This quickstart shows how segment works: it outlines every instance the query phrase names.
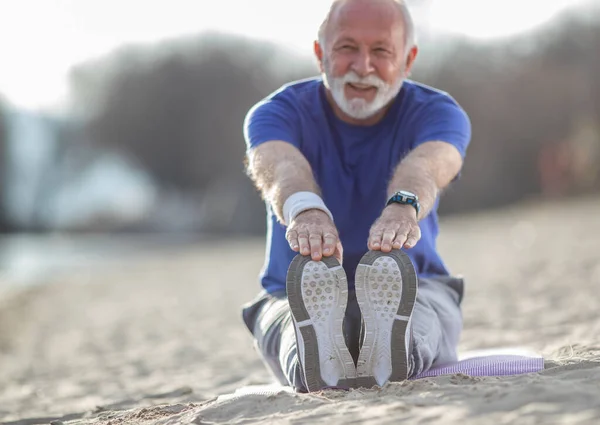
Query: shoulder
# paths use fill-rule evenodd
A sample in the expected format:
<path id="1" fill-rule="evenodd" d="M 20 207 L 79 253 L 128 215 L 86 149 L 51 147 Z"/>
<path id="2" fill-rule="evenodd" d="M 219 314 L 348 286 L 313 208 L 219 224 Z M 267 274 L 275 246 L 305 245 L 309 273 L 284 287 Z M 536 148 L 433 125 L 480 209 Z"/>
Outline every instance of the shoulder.
<path id="1" fill-rule="evenodd" d="M 298 148 L 301 144 L 303 123 L 306 117 L 315 113 L 315 102 L 318 102 L 321 80 L 316 78 L 290 82 L 282 86 L 251 107 L 244 120 L 243 128 L 248 145 L 252 147 L 270 140 L 280 140 L 290 142 Z"/>
<path id="2" fill-rule="evenodd" d="M 302 117 L 316 114 L 318 109 L 322 79 L 317 77 L 298 80 L 283 85 L 252 106 L 247 113 L 244 122 L 244 126 L 246 127 L 257 121 L 265 121 L 282 123 L 284 122 L 288 125 L 298 125 Z"/>
<path id="3" fill-rule="evenodd" d="M 413 148 L 428 141 L 443 141 L 454 145 L 462 156 L 464 157 L 471 138 L 471 123 L 467 114 L 455 99 L 447 92 L 422 84 L 411 81 L 405 87 L 406 91 L 402 101 L 405 106 L 414 133 Z"/>
<path id="4" fill-rule="evenodd" d="M 315 101 L 318 96 L 322 80 L 319 76 L 305 79 L 293 81 L 289 83 L 284 84 L 253 106 L 255 108 L 265 104 L 274 103 L 300 105 L 306 103 L 311 103 Z"/>
<path id="5" fill-rule="evenodd" d="M 420 83 L 408 79 L 403 87 L 404 93 L 402 100 L 402 108 L 406 117 L 408 118 L 416 130 L 426 127 L 453 129 L 458 129 L 462 132 L 466 133 L 470 133 L 471 121 L 467 113 L 455 98 L 445 91 Z"/>
<path id="6" fill-rule="evenodd" d="M 406 80 L 403 87 L 404 93 L 404 100 L 408 107 L 416 109 L 425 108 L 448 107 L 452 107 L 463 110 L 462 109 L 461 105 L 447 92 L 437 88 L 430 86 L 426 84 L 411 80 Z"/>

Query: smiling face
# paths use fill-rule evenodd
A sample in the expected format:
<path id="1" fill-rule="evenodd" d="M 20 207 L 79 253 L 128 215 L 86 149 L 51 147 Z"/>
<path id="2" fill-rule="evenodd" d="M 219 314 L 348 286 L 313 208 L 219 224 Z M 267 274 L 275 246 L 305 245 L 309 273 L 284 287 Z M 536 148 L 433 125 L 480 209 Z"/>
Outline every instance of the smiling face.
<path id="1" fill-rule="evenodd" d="M 406 52 L 404 22 L 401 10 L 393 0 L 345 0 L 335 4 L 320 41 L 315 43 L 315 50 L 328 92 L 328 98 L 340 118 L 350 123 L 370 125 L 382 118 L 391 102 L 399 92 L 416 56 L 416 46 Z"/>

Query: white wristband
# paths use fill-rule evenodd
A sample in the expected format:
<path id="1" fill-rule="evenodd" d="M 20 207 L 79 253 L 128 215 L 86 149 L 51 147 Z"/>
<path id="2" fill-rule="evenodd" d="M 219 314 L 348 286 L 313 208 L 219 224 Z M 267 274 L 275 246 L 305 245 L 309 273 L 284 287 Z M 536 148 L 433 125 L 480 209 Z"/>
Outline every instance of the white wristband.
<path id="1" fill-rule="evenodd" d="M 333 215 L 323 202 L 322 198 L 313 192 L 304 191 L 302 192 L 296 192 L 286 199 L 283 208 L 283 215 L 286 222 L 285 224 L 289 226 L 295 217 L 302 212 L 311 209 L 318 209 L 324 211 L 331 219 L 333 222 Z"/>

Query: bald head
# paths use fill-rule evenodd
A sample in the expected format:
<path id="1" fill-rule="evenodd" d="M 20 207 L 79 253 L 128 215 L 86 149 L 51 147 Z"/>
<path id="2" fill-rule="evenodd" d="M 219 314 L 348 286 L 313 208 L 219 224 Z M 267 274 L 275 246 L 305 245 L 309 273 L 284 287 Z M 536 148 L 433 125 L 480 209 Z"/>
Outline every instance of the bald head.
<path id="1" fill-rule="evenodd" d="M 415 32 L 413 20 L 409 10 L 406 4 L 403 0 L 333 0 L 329 11 L 325 19 L 319 28 L 318 37 L 319 43 L 324 47 L 330 35 L 330 32 L 341 25 L 353 16 L 358 16 L 368 19 L 379 19 L 384 25 L 392 23 L 400 24 L 402 26 L 403 42 L 407 52 L 415 45 Z"/>
<path id="2" fill-rule="evenodd" d="M 320 67 L 330 103 L 339 118 L 353 124 L 369 125 L 380 119 L 399 92 L 405 79 L 409 74 L 419 49 L 414 44 L 414 35 L 411 17 L 403 1 L 399 0 L 334 0 L 331 9 L 321 27 L 318 41 L 314 43 L 314 51 Z"/>

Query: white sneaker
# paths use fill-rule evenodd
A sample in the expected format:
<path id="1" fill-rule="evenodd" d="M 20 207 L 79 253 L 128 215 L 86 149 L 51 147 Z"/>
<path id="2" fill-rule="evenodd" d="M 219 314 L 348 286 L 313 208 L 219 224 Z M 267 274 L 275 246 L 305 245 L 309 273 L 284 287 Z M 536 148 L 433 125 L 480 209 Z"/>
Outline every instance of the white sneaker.
<path id="1" fill-rule="evenodd" d="M 388 381 L 398 382 L 408 379 L 412 366 L 412 338 L 411 319 L 417 294 L 417 281 L 415 269 L 409 257 L 400 250 L 393 250 L 388 253 L 377 251 L 369 251 L 362 258 L 357 268 L 355 280 L 356 295 L 362 316 L 362 327 L 359 356 L 357 363 L 357 375 L 356 386 L 361 387 L 383 386 Z"/>
<path id="2" fill-rule="evenodd" d="M 345 342 L 343 327 L 348 295 L 348 288 L 346 274 L 336 259 L 332 257 L 323 257 L 321 261 L 315 262 L 309 257 L 298 254 L 289 266 L 287 277 L 287 294 L 295 328 L 299 359 L 308 391 L 316 391 L 326 388 L 347 388 L 354 387 L 356 375 L 356 367 Z"/>

